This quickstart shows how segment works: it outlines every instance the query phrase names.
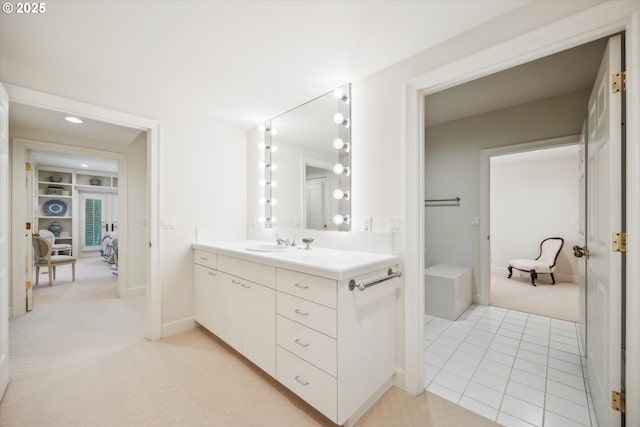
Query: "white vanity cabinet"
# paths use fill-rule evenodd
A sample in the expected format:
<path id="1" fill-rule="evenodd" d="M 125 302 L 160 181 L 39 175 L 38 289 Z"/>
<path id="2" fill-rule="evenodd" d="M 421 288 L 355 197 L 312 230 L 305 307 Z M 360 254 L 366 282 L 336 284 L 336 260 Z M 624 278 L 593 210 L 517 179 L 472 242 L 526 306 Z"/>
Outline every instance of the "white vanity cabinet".
<path id="1" fill-rule="evenodd" d="M 214 291 L 208 293 L 196 282 L 196 296 L 210 299 L 207 303 L 196 302 L 196 320 L 221 338 L 335 423 L 352 425 L 392 384 L 396 366 L 396 311 L 398 279 L 383 280 L 363 291 L 349 286 L 350 280 L 357 284 L 386 279 L 391 268 L 397 271 L 398 257 L 330 250 L 291 251 L 286 255 L 258 255 L 243 250 L 236 245 L 193 245 L 197 248 L 207 248 L 217 259 L 214 280 L 197 268 L 196 281 L 215 281 Z M 336 266 L 336 260 L 352 262 L 345 267 Z M 208 304 L 214 314 L 204 313 L 202 304 Z"/>
<path id="2" fill-rule="evenodd" d="M 275 376 L 276 364 L 275 357 L 275 288 L 245 279 L 249 277 L 258 280 L 261 276 L 266 283 L 273 284 L 275 280 L 275 268 L 220 255 L 208 254 L 217 258 L 216 270 L 197 263 L 201 255 L 196 250 L 195 261 L 194 301 L 195 309 L 195 320 L 250 360 L 270 375 Z M 236 274 L 228 274 L 225 270 Z"/>

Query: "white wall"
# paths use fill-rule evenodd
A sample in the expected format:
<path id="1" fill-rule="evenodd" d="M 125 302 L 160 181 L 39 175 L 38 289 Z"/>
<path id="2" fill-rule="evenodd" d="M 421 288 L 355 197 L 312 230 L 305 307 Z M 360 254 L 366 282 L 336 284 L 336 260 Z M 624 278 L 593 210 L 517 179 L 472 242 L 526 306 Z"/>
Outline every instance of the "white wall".
<path id="1" fill-rule="evenodd" d="M 147 285 L 148 240 L 147 225 L 148 216 L 147 209 L 147 133 L 143 132 L 129 145 L 127 162 L 128 174 L 127 204 L 128 212 L 127 216 L 129 236 L 127 249 L 129 253 L 128 276 L 128 293 L 144 291 Z"/>
<path id="2" fill-rule="evenodd" d="M 493 271 L 505 273 L 510 259 L 519 258 L 534 258 L 538 255 L 540 242 L 546 237 L 561 237 L 565 240 L 563 248 L 557 260 L 555 276 L 557 280 L 574 281 L 578 273 L 578 260 L 573 256 L 571 248 L 578 242 L 579 198 L 578 167 L 578 153 L 577 148 L 563 157 L 535 161 L 519 160 L 515 163 L 491 165 L 490 204 L 491 208 L 491 265 Z"/>

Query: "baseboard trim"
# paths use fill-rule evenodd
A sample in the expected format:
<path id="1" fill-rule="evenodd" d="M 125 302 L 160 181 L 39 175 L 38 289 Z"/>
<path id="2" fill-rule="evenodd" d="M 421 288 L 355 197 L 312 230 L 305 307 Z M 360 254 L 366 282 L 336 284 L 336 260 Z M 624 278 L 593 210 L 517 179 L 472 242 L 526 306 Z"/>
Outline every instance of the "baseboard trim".
<path id="1" fill-rule="evenodd" d="M 398 366 L 395 370 L 395 373 L 393 379 L 393 385 L 398 388 L 404 391 L 406 391 L 406 384 L 405 373 L 404 369 L 398 368 Z"/>
<path id="2" fill-rule="evenodd" d="M 390 377 L 387 381 L 385 381 L 379 389 L 343 424 L 343 427 L 350 427 L 354 426 L 371 407 L 393 386 L 394 378 Z"/>
<path id="3" fill-rule="evenodd" d="M 128 296 L 141 295 L 146 294 L 147 288 L 147 286 L 135 286 L 127 289 L 126 294 Z"/>
<path id="4" fill-rule="evenodd" d="M 196 327 L 196 323 L 193 317 L 190 317 L 182 319 L 162 324 L 162 328 L 161 337 L 164 338 L 173 335 L 188 331 Z"/>

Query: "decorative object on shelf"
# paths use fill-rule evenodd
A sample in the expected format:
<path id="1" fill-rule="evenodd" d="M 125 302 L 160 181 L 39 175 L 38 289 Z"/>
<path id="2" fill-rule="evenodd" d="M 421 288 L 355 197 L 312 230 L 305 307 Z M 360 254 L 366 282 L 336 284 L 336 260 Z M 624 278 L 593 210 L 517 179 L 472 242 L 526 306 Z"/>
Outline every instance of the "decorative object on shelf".
<path id="1" fill-rule="evenodd" d="M 101 184 L 101 180 L 96 178 L 91 178 L 90 180 L 90 184 L 94 186 L 99 186 Z"/>
<path id="2" fill-rule="evenodd" d="M 53 186 L 49 186 L 48 189 L 48 194 L 51 195 L 62 195 L 63 193 L 63 187 Z"/>
<path id="3" fill-rule="evenodd" d="M 43 205 L 43 210 L 46 215 L 53 216 L 63 216 L 67 211 L 67 207 L 66 203 L 60 200 L 54 199 L 47 202 Z"/>
<path id="4" fill-rule="evenodd" d="M 313 238 L 309 237 L 304 237 L 302 240 L 302 242 L 306 245 L 304 249 L 306 250 L 310 250 L 312 249 L 310 245 L 314 240 Z"/>
<path id="5" fill-rule="evenodd" d="M 62 182 L 62 176 L 50 176 L 49 178 L 50 182 L 58 183 Z"/>
<path id="6" fill-rule="evenodd" d="M 53 233 L 55 237 L 60 237 L 60 235 L 62 227 L 59 222 L 55 221 L 47 229 Z"/>

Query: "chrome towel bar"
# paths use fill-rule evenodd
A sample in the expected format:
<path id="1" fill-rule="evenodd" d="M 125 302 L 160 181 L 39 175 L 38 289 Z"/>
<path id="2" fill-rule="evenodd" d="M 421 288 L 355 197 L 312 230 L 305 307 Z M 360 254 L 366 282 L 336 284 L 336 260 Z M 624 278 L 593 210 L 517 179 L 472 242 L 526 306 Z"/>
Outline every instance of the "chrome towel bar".
<path id="1" fill-rule="evenodd" d="M 374 280 L 368 282 L 364 282 L 357 284 L 352 278 L 349 282 L 349 290 L 353 291 L 356 288 L 363 292 L 367 288 L 378 284 L 391 279 L 402 276 L 402 272 L 398 271 L 394 273 L 391 268 L 389 268 L 386 276 L 382 278 Z"/>
<path id="2" fill-rule="evenodd" d="M 454 197 L 456 198 L 444 199 L 426 199 L 425 201 L 425 205 L 426 207 L 428 203 L 452 203 L 459 204 L 461 199 L 459 198 L 461 197 Z"/>

